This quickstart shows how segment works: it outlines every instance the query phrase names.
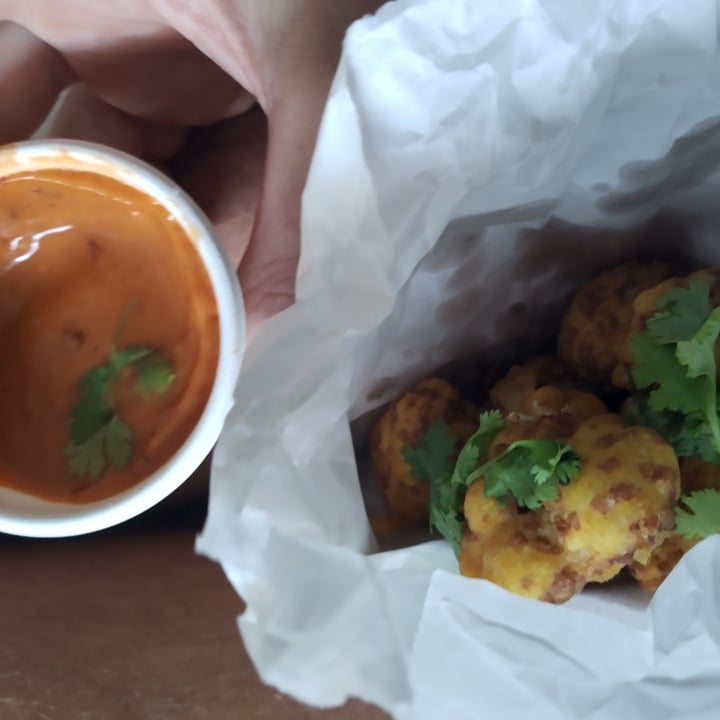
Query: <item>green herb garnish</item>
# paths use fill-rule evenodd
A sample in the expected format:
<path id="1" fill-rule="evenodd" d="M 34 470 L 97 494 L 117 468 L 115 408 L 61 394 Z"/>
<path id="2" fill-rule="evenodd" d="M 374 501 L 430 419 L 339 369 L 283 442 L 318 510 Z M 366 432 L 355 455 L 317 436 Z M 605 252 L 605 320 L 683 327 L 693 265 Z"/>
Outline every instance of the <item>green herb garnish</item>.
<path id="1" fill-rule="evenodd" d="M 134 370 L 135 376 L 132 388 L 140 397 L 145 398 L 164 394 L 174 382 L 175 374 L 171 362 L 152 346 L 134 346 L 118 349 L 118 338 L 134 308 L 130 308 L 119 324 L 108 359 L 104 364 L 88 370 L 78 383 L 78 400 L 71 410 L 67 422 L 67 428 L 70 440 L 65 449 L 65 458 L 69 473 L 73 477 L 97 479 L 105 470 L 108 465 L 118 469 L 126 468 L 132 457 L 132 431 L 118 415 L 116 396 L 118 384 L 128 369 Z"/>
<path id="2" fill-rule="evenodd" d="M 713 489 L 702 489 L 694 492 L 681 498 L 681 503 L 689 508 L 689 512 L 682 507 L 676 508 L 676 532 L 688 540 L 703 539 L 720 532 L 720 492 Z"/>
<path id="3" fill-rule="evenodd" d="M 446 463 L 440 472 L 430 476 L 431 489 L 429 507 L 430 529 L 436 531 L 452 545 L 456 553 L 459 552 L 464 526 L 463 504 L 465 494 L 469 485 L 468 479 L 482 459 L 486 457 L 489 448 L 494 438 L 505 424 L 499 411 L 489 411 L 480 414 L 478 430 L 466 441 L 455 462 L 456 450 L 446 455 Z M 435 422 L 445 424 L 442 419 Z"/>
<path id="4" fill-rule="evenodd" d="M 496 498 L 501 505 L 505 505 L 508 498 L 512 497 L 520 508 L 539 509 L 544 503 L 557 501 L 560 485 L 566 485 L 580 473 L 580 458 L 571 448 L 557 441 L 548 439 L 530 439 L 513 442 L 500 456 L 489 461 L 476 471 L 475 475 L 484 479 L 484 495 Z"/>
<path id="5" fill-rule="evenodd" d="M 513 443 L 497 458 L 486 461 L 490 445 L 497 434 L 505 425 L 499 410 L 481 413 L 478 429 L 466 443 L 453 464 L 457 439 L 442 418 L 434 422 L 415 447 L 404 447 L 403 455 L 415 477 L 429 481 L 431 489 L 429 508 L 431 529 L 436 531 L 449 542 L 458 554 L 465 525 L 463 510 L 464 497 L 471 484 L 483 476 L 485 485 L 484 494 L 496 498 L 502 505 L 512 496 L 521 508 L 537 509 L 545 502 L 557 500 L 560 485 L 566 484 L 578 474 L 580 461 L 576 453 L 563 444 L 553 440 L 539 439 L 523 440 Z"/>
<path id="6" fill-rule="evenodd" d="M 695 457 L 709 464 L 717 464 L 720 458 L 715 447 L 711 433 L 703 418 L 688 418 L 683 413 L 670 411 L 658 412 L 650 409 L 647 396 L 643 395 L 638 395 L 627 401 L 623 409 L 623 416 L 626 422 L 630 425 L 642 426 L 651 428 L 667 441 L 673 448 L 678 457 Z"/>
<path id="7" fill-rule="evenodd" d="M 432 483 L 434 478 L 452 473 L 458 438 L 451 430 L 443 418 L 437 418 L 429 427 L 415 446 L 406 445 L 402 450 L 402 457 L 410 468 L 412 474 L 415 478 Z"/>
<path id="8" fill-rule="evenodd" d="M 651 427 L 669 442 L 679 457 L 694 456 L 709 464 L 720 464 L 720 423 L 715 350 L 720 331 L 720 308 L 713 308 L 710 296 L 710 283 L 700 278 L 691 278 L 686 288 L 671 288 L 658 303 L 658 312 L 647 321 L 646 328 L 631 340 L 634 356 L 633 377 L 637 387 L 648 391 L 648 395 L 633 399 L 626 409 L 625 416 L 630 422 Z M 709 489 L 682 496 L 676 512 L 676 528 L 678 533 L 687 538 L 702 538 L 720 531 L 720 491 Z"/>
<path id="9" fill-rule="evenodd" d="M 637 388 L 649 390 L 647 398 L 634 404 L 634 420 L 657 430 L 669 441 L 680 456 L 694 455 L 714 464 L 720 462 L 720 420 L 718 410 L 717 370 L 714 351 L 720 331 L 720 308 L 712 309 L 709 283 L 693 277 L 687 288 L 672 288 L 658 303 L 660 310 L 647 321 L 646 328 L 631 340 L 634 355 L 633 376 Z"/>

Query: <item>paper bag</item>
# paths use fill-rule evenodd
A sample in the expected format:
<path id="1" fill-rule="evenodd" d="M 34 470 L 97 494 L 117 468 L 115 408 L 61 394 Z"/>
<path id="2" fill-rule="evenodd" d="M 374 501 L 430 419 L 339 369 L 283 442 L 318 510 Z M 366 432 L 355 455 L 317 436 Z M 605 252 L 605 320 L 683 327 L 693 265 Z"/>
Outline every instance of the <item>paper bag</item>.
<path id="1" fill-rule="evenodd" d="M 640 591 L 597 588 L 557 607 L 516 597 L 487 582 L 461 578 L 451 549 L 439 540 L 379 554 L 369 527 L 350 423 L 391 399 L 414 380 L 455 358 L 490 356 L 515 343 L 530 349 L 543 338 L 571 292 L 598 269 L 636 253 L 720 263 L 720 60 L 717 1 L 711 0 L 502 0 L 399 0 L 351 27 L 325 113 L 304 198 L 297 304 L 266 324 L 249 350 L 230 418 L 215 454 L 208 523 L 197 544 L 200 551 L 218 560 L 248 608 L 238 622 L 244 643 L 263 680 L 309 704 L 333 707 L 352 695 L 377 704 L 398 718 L 509 719 L 716 718 L 720 707 L 720 539 L 708 539 L 686 557 L 650 602 Z"/>

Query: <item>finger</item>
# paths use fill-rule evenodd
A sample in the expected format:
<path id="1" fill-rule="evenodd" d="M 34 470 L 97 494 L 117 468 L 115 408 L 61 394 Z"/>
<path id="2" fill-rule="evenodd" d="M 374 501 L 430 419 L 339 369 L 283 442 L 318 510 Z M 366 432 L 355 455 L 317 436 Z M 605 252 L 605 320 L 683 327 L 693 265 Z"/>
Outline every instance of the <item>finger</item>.
<path id="1" fill-rule="evenodd" d="M 269 139 L 265 176 L 253 234 L 239 273 L 246 297 L 249 329 L 294 303 L 297 268 L 300 250 L 300 228 L 302 195 L 328 93 L 338 63 L 345 30 L 352 20 L 379 5 L 378 0 L 356 0 L 344 3 L 328 3 L 316 0 L 309 4 L 299 3 L 295 0 L 281 12 L 269 21 L 275 32 L 267 31 L 270 42 L 261 49 L 260 67 L 267 69 L 261 77 L 263 90 L 259 96 L 268 99 Z"/>
<path id="2" fill-rule="evenodd" d="M 255 218 L 247 250 L 240 265 L 239 276 L 244 295 L 250 331 L 266 319 L 292 304 L 295 296 L 295 283 L 300 247 L 299 229 L 300 219 L 300 199 L 306 175 L 306 166 L 297 167 L 299 155 L 289 152 L 284 163 L 283 152 L 289 144 L 302 143 L 303 134 L 295 135 L 295 129 L 281 126 L 277 119 L 270 121 L 268 146 L 265 173 Z M 288 175 L 283 176 L 283 164 Z"/>
<path id="3" fill-rule="evenodd" d="M 153 162 L 160 160 L 166 160 L 174 156 L 182 146 L 187 136 L 187 130 L 174 125 L 155 123 L 139 119 L 115 108 L 98 97 L 85 84 L 75 84 L 69 89 L 56 112 L 48 131 L 48 136 L 52 138 L 75 139 L 101 143 Z"/>
<path id="4" fill-rule="evenodd" d="M 61 51 L 76 75 L 107 103 L 137 117 L 158 123 L 191 126 L 211 124 L 245 110 L 255 99 L 230 76 L 182 35 L 171 28 L 153 9 L 151 0 L 123 0 L 112 2 L 88 2 L 84 0 L 0 0 L 0 12 L 12 13 L 14 19 L 51 46 Z"/>
<path id="5" fill-rule="evenodd" d="M 352 20 L 380 5 L 379 0 L 349 0 L 340 4 L 334 0 L 278 0 L 272 3 L 255 3 L 247 1 L 223 2 L 217 0 L 204 4 L 202 16 L 191 0 L 155 0 L 155 5 L 168 21 L 256 96 L 269 117 L 269 140 L 266 169 L 255 225 L 240 270 L 250 327 L 293 303 L 298 256 L 301 197 L 314 147 L 317 131 L 331 81 L 335 71 L 345 30 Z"/>
<path id="6" fill-rule="evenodd" d="M 71 82 L 72 74 L 62 57 L 54 50 L 19 25 L 5 21 L 0 21 L 0 105 L 4 108 L 0 112 L 0 143 L 15 142 L 30 137 L 43 122 L 52 108 L 62 90 Z"/>
<path id="7" fill-rule="evenodd" d="M 117 43 L 106 53 L 73 51 L 70 61 L 78 76 L 108 103 L 134 116 L 161 124 L 174 124 L 192 127 L 212 124 L 246 110 L 254 104 L 255 99 L 234 80 L 181 36 L 173 35 L 143 40 L 126 40 L 124 45 Z"/>
<path id="8" fill-rule="evenodd" d="M 182 150 L 170 166 L 173 176 L 196 201 L 212 221 L 234 265 L 238 265 L 248 246 L 258 202 L 263 175 L 267 137 L 267 127 L 264 114 L 258 107 L 249 112 L 212 127 L 194 130 Z"/>

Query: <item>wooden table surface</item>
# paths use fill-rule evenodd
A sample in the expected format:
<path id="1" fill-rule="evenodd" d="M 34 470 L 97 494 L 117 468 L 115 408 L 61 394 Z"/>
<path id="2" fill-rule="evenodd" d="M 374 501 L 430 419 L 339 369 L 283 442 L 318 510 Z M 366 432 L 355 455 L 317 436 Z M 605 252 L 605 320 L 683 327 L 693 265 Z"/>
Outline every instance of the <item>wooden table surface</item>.
<path id="1" fill-rule="evenodd" d="M 0 537 L 0 719 L 7 720 L 211 720 L 270 718 L 274 720 L 383 720 L 387 717 L 375 708 L 354 701 L 339 710 L 321 711 L 306 708 L 262 685 L 243 649 L 235 621 L 243 606 L 217 565 L 193 553 L 194 538 L 203 521 L 203 497 L 173 501 L 116 530 L 76 539 L 45 541 Z"/>

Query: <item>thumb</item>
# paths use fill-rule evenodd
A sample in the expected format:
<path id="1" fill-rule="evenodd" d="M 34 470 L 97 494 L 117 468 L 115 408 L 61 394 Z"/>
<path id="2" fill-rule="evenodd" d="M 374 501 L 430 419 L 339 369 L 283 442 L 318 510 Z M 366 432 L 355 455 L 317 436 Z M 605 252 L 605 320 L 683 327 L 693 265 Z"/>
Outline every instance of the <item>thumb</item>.
<path id="1" fill-rule="evenodd" d="M 301 199 L 311 154 L 315 143 L 316 126 L 312 118 L 310 127 L 300 128 L 298 122 L 307 119 L 296 115 L 293 122 L 283 113 L 270 113 L 268 120 L 268 140 L 263 181 L 249 242 L 239 268 L 239 277 L 245 300 L 249 332 L 269 317 L 285 309 L 294 302 L 296 277 L 300 248 L 300 227 Z"/>
<path id="2" fill-rule="evenodd" d="M 340 54 L 342 42 L 346 29 L 355 18 L 377 9 L 382 0 L 281 0 L 271 3 L 255 3 L 250 0 L 212 1 L 204 5 L 203 24 L 198 23 L 191 0 L 155 0 L 155 5 L 172 25 L 253 94 L 267 115 L 268 141 L 264 176 L 250 240 L 238 271 L 245 298 L 250 334 L 265 319 L 294 302 L 297 265 L 299 257 L 301 200 L 321 118 Z"/>
<path id="3" fill-rule="evenodd" d="M 261 89 L 258 95 L 267 114 L 268 139 L 264 175 L 253 229 L 247 251 L 240 265 L 239 275 L 246 300 L 249 329 L 293 303 L 295 298 L 295 286 L 300 247 L 301 206 L 303 193 L 329 91 L 339 58 L 345 29 L 360 10 L 369 8 L 367 2 L 348 3 L 345 11 L 314 16 L 312 7 L 306 7 L 302 22 L 295 22 L 293 40 L 261 60 Z"/>

